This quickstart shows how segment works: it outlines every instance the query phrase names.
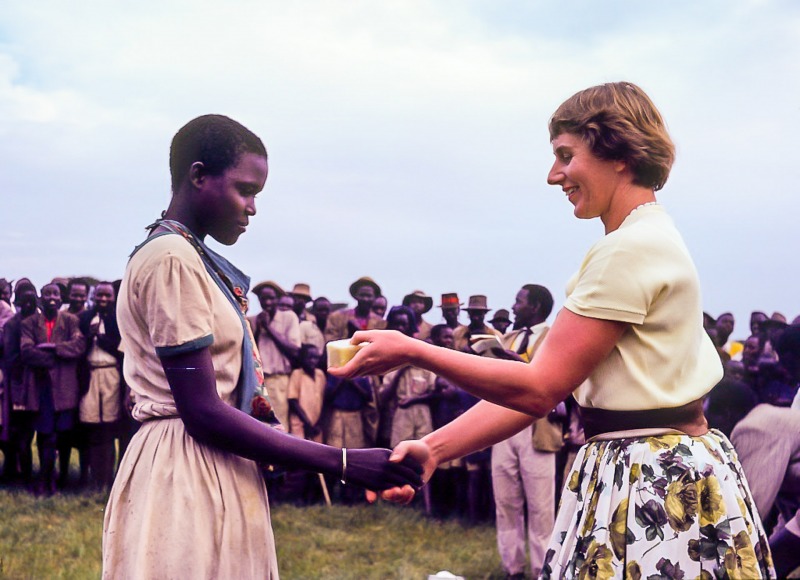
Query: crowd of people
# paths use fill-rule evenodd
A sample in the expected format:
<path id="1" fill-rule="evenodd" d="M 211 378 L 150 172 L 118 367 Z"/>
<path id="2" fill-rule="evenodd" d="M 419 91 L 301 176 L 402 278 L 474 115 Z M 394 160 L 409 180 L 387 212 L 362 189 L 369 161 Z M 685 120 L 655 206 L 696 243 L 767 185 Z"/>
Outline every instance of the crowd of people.
<path id="1" fill-rule="evenodd" d="M 36 494 L 49 495 L 72 486 L 106 491 L 114 481 L 117 449 L 121 455 L 137 426 L 125 408 L 130 402 L 122 385 L 120 339 L 115 313 L 116 284 L 109 282 L 100 282 L 93 285 L 82 279 L 56 279 L 37 290 L 30 280 L 22 278 L 13 285 L 4 279 L 0 280 L 0 345 L 2 349 L 2 449 L 4 457 L 2 476 L 5 483 L 23 486 Z M 77 483 L 70 480 L 70 461 L 73 448 L 78 451 L 81 478 Z M 33 446 L 34 434 L 39 463 L 38 475 L 34 476 Z"/>
<path id="2" fill-rule="evenodd" d="M 259 352 L 272 408 L 283 429 L 296 436 L 342 448 L 393 447 L 403 440 L 419 439 L 458 417 L 479 400 L 453 383 L 424 369 L 406 366 L 378 376 L 341 379 L 327 373 L 326 343 L 351 337 L 357 330 L 391 329 L 435 345 L 485 356 L 529 362 L 546 334 L 554 299 L 546 288 L 531 283 L 520 288 L 511 309 L 490 309 L 485 296 L 475 295 L 462 302 L 457 293 L 443 294 L 434 311 L 434 298 L 419 289 L 408 293 L 399 305 L 389 306 L 379 285 L 367 276 L 354 281 L 348 291 L 356 303 L 350 309 L 313 295 L 308 285 L 300 282 L 288 290 L 272 280 L 256 284 L 251 292 L 260 305 L 259 313 L 247 317 Z M 46 496 L 65 489 L 107 491 L 112 484 L 117 462 L 139 425 L 129 414 L 133 404 L 121 372 L 120 338 L 114 305 L 120 282 L 92 282 L 82 279 L 55 279 L 38 290 L 25 278 L 13 283 L 0 278 L 0 327 L 2 351 L 2 420 L 3 482 Z M 730 436 L 739 452 L 760 511 L 777 541 L 800 542 L 798 483 L 791 478 L 800 456 L 799 428 L 800 401 L 796 400 L 800 364 L 794 360 L 800 328 L 779 313 L 752 312 L 747 336 L 738 339 L 733 314 L 705 315 L 704 325 L 719 353 L 726 375 L 703 402 L 709 424 Z M 495 521 L 498 545 L 506 570 L 524 565 L 527 545 L 533 567 L 540 566 L 553 526 L 557 501 L 576 453 L 585 440 L 578 408 L 570 397 L 544 418 L 502 443 L 440 466 L 417 500 L 426 513 L 435 517 L 459 517 L 469 522 Z M 364 491 L 316 473 L 265 468 L 271 501 L 356 503 L 364 501 Z M 71 450 L 77 450 L 80 468 L 78 479 L 70 476 Z M 775 431 L 775 423 L 792 424 L 794 431 Z M 770 435 L 777 443 L 764 450 L 760 442 Z M 34 474 L 33 449 L 38 450 L 39 470 Z M 430 314 L 439 310 L 440 322 Z"/>
<path id="3" fill-rule="evenodd" d="M 715 318 L 705 314 L 705 328 L 718 350 L 724 367 L 724 377 L 705 398 L 704 406 L 709 425 L 725 433 L 735 446 L 754 499 L 767 531 L 771 532 L 770 545 L 778 577 L 785 577 L 800 564 L 800 446 L 800 397 L 797 392 L 800 379 L 800 316 L 789 324 L 783 314 L 776 312 L 770 316 L 760 311 L 753 311 L 750 317 L 747 337 L 742 340 L 730 340 L 736 328 L 733 314 L 724 313 Z"/>

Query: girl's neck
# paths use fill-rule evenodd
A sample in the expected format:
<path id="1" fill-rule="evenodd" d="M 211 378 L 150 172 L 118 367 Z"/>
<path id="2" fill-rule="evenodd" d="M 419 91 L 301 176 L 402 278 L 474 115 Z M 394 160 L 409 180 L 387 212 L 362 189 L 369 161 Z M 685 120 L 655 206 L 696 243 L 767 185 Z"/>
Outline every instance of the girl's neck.
<path id="1" fill-rule="evenodd" d="M 175 221 L 181 224 L 190 230 L 200 241 L 204 241 L 205 237 L 205 233 L 202 229 L 193 212 L 187 203 L 182 201 L 185 198 L 182 196 L 174 196 L 167 210 L 162 215 L 162 219 Z"/>

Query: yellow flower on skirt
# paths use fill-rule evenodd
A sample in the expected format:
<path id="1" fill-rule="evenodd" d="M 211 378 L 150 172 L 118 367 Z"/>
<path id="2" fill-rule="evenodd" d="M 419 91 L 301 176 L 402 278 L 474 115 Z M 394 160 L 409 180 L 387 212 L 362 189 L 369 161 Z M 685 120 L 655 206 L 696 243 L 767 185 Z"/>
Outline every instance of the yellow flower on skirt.
<path id="1" fill-rule="evenodd" d="M 638 463 L 634 463 L 631 467 L 630 471 L 629 484 L 632 485 L 637 481 L 641 474 L 641 465 Z"/>
<path id="2" fill-rule="evenodd" d="M 595 493 L 598 483 L 598 478 L 599 474 L 602 470 L 602 455 L 598 454 L 594 465 L 592 471 L 587 489 L 586 495 L 590 498 L 589 503 L 589 507 L 586 518 L 584 522 L 583 531 L 584 535 L 590 534 L 594 528 L 595 522 L 595 513 L 599 499 L 599 493 Z"/>
<path id="3" fill-rule="evenodd" d="M 636 561 L 632 561 L 627 563 L 625 570 L 625 578 L 632 580 L 641 580 L 642 576 L 641 568 Z"/>
<path id="4" fill-rule="evenodd" d="M 668 485 L 664 505 L 667 514 L 669 525 L 676 531 L 681 532 L 689 530 L 696 519 L 698 504 L 698 490 L 696 482 L 691 477 L 691 472 L 687 471 L 677 480 Z"/>
<path id="5" fill-rule="evenodd" d="M 737 500 L 739 507 L 741 513 L 749 513 L 751 510 L 748 509 L 744 501 L 739 497 L 737 497 Z M 746 524 L 748 533 L 752 533 L 753 527 L 750 521 L 746 519 Z"/>
<path id="6" fill-rule="evenodd" d="M 619 560 L 624 559 L 627 541 L 627 520 L 629 500 L 625 497 L 619 504 L 614 512 L 611 524 L 609 527 L 611 545 L 615 555 Z"/>
<path id="7" fill-rule="evenodd" d="M 581 475 L 581 471 L 577 470 L 573 470 L 570 475 L 569 481 L 567 487 L 570 492 L 575 493 L 579 491 L 580 487 Z"/>
<path id="8" fill-rule="evenodd" d="M 727 549 L 724 558 L 724 566 L 729 575 L 732 580 L 745 580 L 759 577 L 759 571 L 758 562 L 754 548 L 746 532 L 742 531 L 735 535 L 734 540 L 734 546 Z"/>
<path id="9" fill-rule="evenodd" d="M 614 577 L 614 570 L 611 564 L 612 556 L 611 550 L 606 546 L 598 543 L 592 540 L 587 552 L 586 560 L 579 570 L 578 580 L 610 579 Z"/>
<path id="10" fill-rule="evenodd" d="M 651 450 L 654 453 L 664 450 L 671 450 L 681 442 L 681 435 L 662 435 L 655 437 L 648 437 L 647 440 Z"/>
<path id="11" fill-rule="evenodd" d="M 718 480 L 715 476 L 711 476 L 701 479 L 697 483 L 700 512 L 700 526 L 715 525 L 726 513 L 726 507 L 721 492 L 721 487 Z"/>

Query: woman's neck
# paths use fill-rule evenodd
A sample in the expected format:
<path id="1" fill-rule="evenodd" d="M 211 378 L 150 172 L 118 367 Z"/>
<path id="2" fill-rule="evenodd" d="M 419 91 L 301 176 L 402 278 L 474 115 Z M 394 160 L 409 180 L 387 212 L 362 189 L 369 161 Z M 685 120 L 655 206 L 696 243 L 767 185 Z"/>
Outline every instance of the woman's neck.
<path id="1" fill-rule="evenodd" d="M 637 208 L 643 205 L 656 202 L 655 192 L 652 189 L 636 185 L 632 185 L 617 193 L 609 210 L 605 215 L 600 216 L 605 228 L 605 234 L 608 234 L 618 229 L 626 218 Z"/>

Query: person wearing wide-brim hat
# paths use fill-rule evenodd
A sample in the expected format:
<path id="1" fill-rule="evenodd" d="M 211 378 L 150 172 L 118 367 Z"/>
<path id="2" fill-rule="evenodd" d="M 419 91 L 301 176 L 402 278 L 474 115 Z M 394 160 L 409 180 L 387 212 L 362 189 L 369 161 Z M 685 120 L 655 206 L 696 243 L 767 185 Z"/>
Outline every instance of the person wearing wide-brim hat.
<path id="1" fill-rule="evenodd" d="M 418 331 L 415 337 L 425 341 L 429 338 L 432 325 L 423 319 L 421 315 L 433 309 L 433 298 L 424 293 L 422 290 L 414 290 L 403 298 L 402 304 L 410 308 L 414 313 Z"/>
<path id="2" fill-rule="evenodd" d="M 305 299 L 304 305 L 311 301 L 312 299 L 310 287 L 307 283 L 296 283 L 292 289 L 288 294 L 298 299 Z"/>
<path id="3" fill-rule="evenodd" d="M 509 311 L 505 309 L 498 309 L 495 313 L 492 319 L 489 320 L 489 323 L 498 331 L 502 334 L 504 334 L 512 323 L 512 322 L 509 316 Z"/>
<path id="4" fill-rule="evenodd" d="M 465 309 L 469 315 L 470 321 L 469 325 L 458 328 L 454 332 L 454 349 L 468 352 L 473 352 L 470 346 L 470 338 L 475 335 L 483 334 L 490 335 L 501 336 L 501 333 L 489 326 L 484 322 L 486 314 L 491 310 L 487 305 L 487 297 L 484 295 L 473 295 L 469 297 L 467 306 Z"/>
<path id="5" fill-rule="evenodd" d="M 322 330 L 318 326 L 316 316 L 307 310 L 306 305 L 312 301 L 310 286 L 306 283 L 296 283 L 292 289 L 287 294 L 293 299 L 294 303 L 292 309 L 299 319 L 302 344 L 312 344 L 318 348 L 321 353 L 324 352 L 324 348 L 325 342 Z"/>
<path id="6" fill-rule="evenodd" d="M 463 325 L 459 324 L 458 317 L 463 303 L 461 303 L 457 293 L 443 293 L 441 296 L 441 303 L 439 306 L 442 310 L 442 314 L 446 325 L 454 330 L 454 331 Z"/>
<path id="7" fill-rule="evenodd" d="M 325 341 L 338 340 L 351 337 L 358 330 L 384 329 L 386 325 L 385 321 L 372 312 L 371 307 L 376 297 L 381 295 L 381 288 L 372 278 L 364 276 L 358 279 L 349 286 L 350 295 L 358 302 L 354 308 L 337 310 L 329 316 L 325 330 Z"/>
<path id="8" fill-rule="evenodd" d="M 285 295 L 285 291 L 276 282 L 272 281 L 263 281 L 255 285 L 251 291 L 255 295 L 260 299 L 260 295 L 262 290 L 267 287 L 272 288 L 275 292 L 276 296 L 279 298 Z"/>
<path id="9" fill-rule="evenodd" d="M 371 287 L 376 297 L 382 295 L 381 287 L 371 278 L 365 276 L 358 279 L 350 285 L 349 290 L 350 295 L 354 298 L 358 300 L 358 296 L 357 296 L 359 289 L 365 286 Z"/>
<path id="10" fill-rule="evenodd" d="M 300 321 L 309 320 L 315 322 L 313 314 L 308 313 L 305 306 L 312 301 L 310 286 L 306 283 L 296 283 L 290 292 L 289 290 L 287 294 L 295 301 L 292 309 L 298 317 Z"/>

